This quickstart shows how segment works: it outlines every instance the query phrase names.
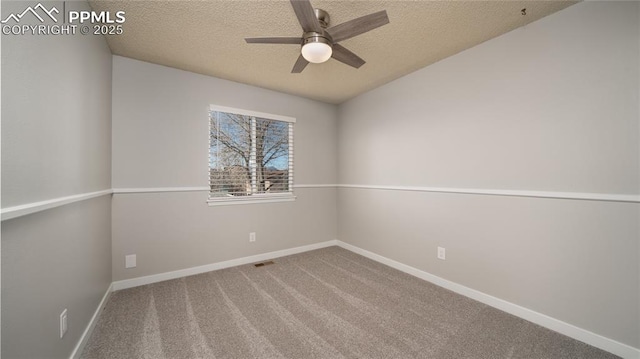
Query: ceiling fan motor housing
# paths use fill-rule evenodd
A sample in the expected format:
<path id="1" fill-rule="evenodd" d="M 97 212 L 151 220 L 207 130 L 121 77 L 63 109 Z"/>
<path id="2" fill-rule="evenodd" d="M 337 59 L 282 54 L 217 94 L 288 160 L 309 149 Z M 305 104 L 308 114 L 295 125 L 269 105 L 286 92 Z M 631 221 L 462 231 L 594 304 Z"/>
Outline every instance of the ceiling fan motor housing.
<path id="1" fill-rule="evenodd" d="M 323 33 L 313 32 L 305 32 L 303 35 L 303 41 L 302 45 L 304 46 L 305 44 L 317 42 L 322 43 L 324 43 L 332 47 L 333 43 L 331 36 L 327 33 L 323 31 Z"/>
<path id="2" fill-rule="evenodd" d="M 328 27 L 330 20 L 329 14 L 325 11 L 321 9 L 317 8 L 314 8 L 314 13 L 320 24 L 323 29 Z"/>
<path id="3" fill-rule="evenodd" d="M 303 33 L 303 41 L 302 45 L 310 43 L 323 43 L 333 47 L 333 40 L 331 37 L 325 30 L 329 24 L 330 19 L 329 14 L 325 11 L 321 9 L 315 8 L 314 12 L 323 30 L 321 33 L 313 31 Z"/>

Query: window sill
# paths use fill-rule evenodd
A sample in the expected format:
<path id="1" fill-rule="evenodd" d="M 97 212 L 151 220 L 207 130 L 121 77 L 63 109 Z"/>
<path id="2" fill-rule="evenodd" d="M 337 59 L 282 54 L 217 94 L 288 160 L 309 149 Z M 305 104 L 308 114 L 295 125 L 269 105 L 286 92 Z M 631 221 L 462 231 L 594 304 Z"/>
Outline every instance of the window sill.
<path id="1" fill-rule="evenodd" d="M 265 197 L 253 196 L 249 198 L 232 198 L 228 199 L 224 198 L 209 199 L 207 202 L 209 206 L 223 206 L 232 205 L 255 204 L 269 203 L 288 202 L 292 202 L 296 200 L 296 196 L 292 195 L 288 195 L 284 196 L 271 196 Z"/>

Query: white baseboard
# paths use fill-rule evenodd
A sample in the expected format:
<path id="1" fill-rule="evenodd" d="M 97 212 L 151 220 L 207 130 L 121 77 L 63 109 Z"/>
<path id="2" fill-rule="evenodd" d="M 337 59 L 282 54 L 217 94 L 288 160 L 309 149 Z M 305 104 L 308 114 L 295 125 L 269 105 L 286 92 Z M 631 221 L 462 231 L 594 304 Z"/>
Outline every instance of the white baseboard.
<path id="1" fill-rule="evenodd" d="M 516 316 L 614 354 L 626 359 L 640 359 L 640 349 L 619 342 L 540 313 L 445 279 L 366 250 L 338 240 L 331 240 L 325 242 L 255 255 L 196 267 L 114 282 L 110 286 L 72 354 L 71 359 L 78 358 L 84 347 L 111 292 L 114 291 L 212 271 L 242 265 L 258 262 L 336 245 L 388 266 L 432 283 Z"/>
<path id="2" fill-rule="evenodd" d="M 335 240 L 338 246 L 383 264 L 455 292 L 511 314 L 562 334 L 627 359 L 640 359 L 640 349 L 621 343 L 559 320 L 481 292 L 434 275 L 366 250 L 341 241 Z"/>
<path id="3" fill-rule="evenodd" d="M 331 241 L 322 242 L 304 246 L 260 254 L 211 264 L 168 272 L 152 275 L 130 279 L 113 282 L 113 290 L 115 291 L 163 281 L 207 272 L 236 266 L 258 262 L 280 257 L 296 254 L 313 250 L 337 245 L 337 240 L 329 240 Z"/>
<path id="4" fill-rule="evenodd" d="M 73 351 L 69 359 L 75 359 L 79 358 L 87 342 L 91 335 L 99 317 L 102 312 L 105 305 L 113 290 L 113 282 L 108 288 L 98 306 L 91 319 L 80 338 Z"/>

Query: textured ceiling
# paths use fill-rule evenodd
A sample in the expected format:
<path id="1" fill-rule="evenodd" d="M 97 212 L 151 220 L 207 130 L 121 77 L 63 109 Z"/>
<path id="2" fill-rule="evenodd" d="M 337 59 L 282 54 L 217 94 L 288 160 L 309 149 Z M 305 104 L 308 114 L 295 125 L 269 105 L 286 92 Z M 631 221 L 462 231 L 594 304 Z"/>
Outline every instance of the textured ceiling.
<path id="1" fill-rule="evenodd" d="M 246 44 L 244 37 L 281 36 L 302 36 L 302 31 L 289 1 L 242 0 L 227 1 L 109 1 L 89 1 L 94 10 L 125 11 L 124 34 L 106 37 L 110 47 L 114 54 L 301 96 L 330 103 L 340 103 L 383 84 L 574 4 L 574 1 L 378 1 L 310 0 L 313 6 L 327 11 L 331 18 L 330 26 L 385 9 L 390 20 L 389 24 L 340 43 L 368 62 L 358 70 L 332 59 L 322 64 L 309 64 L 301 74 L 290 74 L 291 70 L 299 54 L 300 45 L 286 45 Z M 526 16 L 521 15 L 522 8 L 526 8 Z"/>

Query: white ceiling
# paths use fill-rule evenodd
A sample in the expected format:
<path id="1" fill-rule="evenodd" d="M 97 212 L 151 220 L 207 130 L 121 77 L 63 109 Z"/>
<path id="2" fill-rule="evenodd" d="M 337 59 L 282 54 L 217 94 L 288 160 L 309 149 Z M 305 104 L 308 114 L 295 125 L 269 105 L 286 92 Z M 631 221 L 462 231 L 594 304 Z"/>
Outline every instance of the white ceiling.
<path id="1" fill-rule="evenodd" d="M 387 11 L 391 23 L 340 43 L 368 62 L 358 70 L 332 59 L 322 64 L 309 64 L 301 74 L 290 74 L 291 70 L 299 54 L 300 45 L 286 45 L 246 44 L 244 37 L 301 36 L 302 31 L 289 1 L 284 0 L 170 1 L 99 1 L 89 1 L 94 10 L 125 11 L 124 34 L 109 36 L 107 40 L 114 54 L 301 96 L 334 104 L 340 103 L 383 84 L 574 4 L 576 1 L 379 1 L 311 0 L 313 6 L 327 11 L 331 18 L 331 26 L 381 10 Z M 526 16 L 520 13 L 526 7 Z"/>

